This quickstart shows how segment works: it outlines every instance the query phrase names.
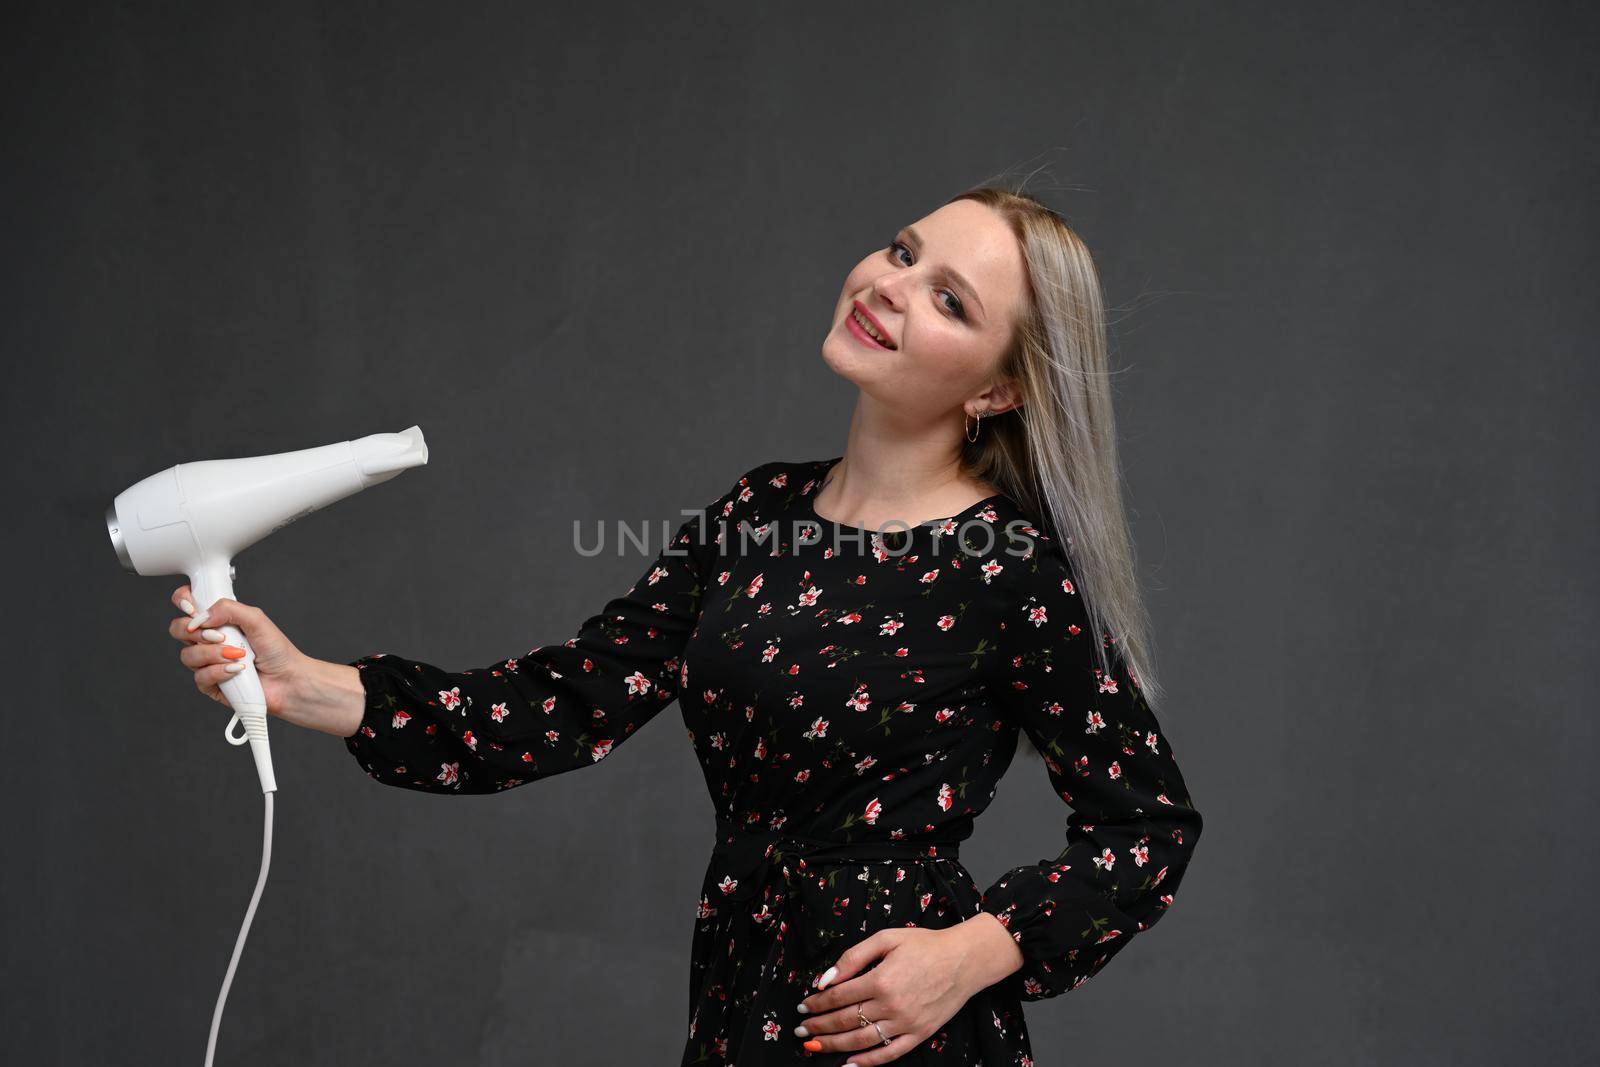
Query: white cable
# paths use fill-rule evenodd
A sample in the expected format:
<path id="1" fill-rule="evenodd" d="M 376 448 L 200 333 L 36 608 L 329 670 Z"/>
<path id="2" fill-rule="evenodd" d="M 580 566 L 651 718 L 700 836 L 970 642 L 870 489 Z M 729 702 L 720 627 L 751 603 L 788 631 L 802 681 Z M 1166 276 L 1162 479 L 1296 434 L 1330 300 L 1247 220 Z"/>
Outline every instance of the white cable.
<path id="1" fill-rule="evenodd" d="M 206 1054 L 205 1065 L 211 1067 L 224 1006 L 246 937 L 268 875 L 270 860 L 273 817 L 273 791 L 265 791 L 264 795 L 265 805 L 265 817 L 262 861 L 259 877 L 241 928 L 215 1007 Z"/>

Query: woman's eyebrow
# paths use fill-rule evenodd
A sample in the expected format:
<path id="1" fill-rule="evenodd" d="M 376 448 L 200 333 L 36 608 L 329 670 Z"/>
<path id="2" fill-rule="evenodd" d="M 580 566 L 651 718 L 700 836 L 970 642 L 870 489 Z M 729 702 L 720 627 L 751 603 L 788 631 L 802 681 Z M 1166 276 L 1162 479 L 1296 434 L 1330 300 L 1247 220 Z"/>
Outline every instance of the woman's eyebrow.
<path id="1" fill-rule="evenodd" d="M 976 304 L 980 312 L 986 314 L 983 304 L 975 289 L 967 279 L 952 267 L 947 266 L 943 269 L 961 288 L 965 290 L 970 299 Z M 904 232 L 910 239 L 915 249 L 920 253 L 924 244 L 920 236 L 913 227 L 907 226 Z"/>

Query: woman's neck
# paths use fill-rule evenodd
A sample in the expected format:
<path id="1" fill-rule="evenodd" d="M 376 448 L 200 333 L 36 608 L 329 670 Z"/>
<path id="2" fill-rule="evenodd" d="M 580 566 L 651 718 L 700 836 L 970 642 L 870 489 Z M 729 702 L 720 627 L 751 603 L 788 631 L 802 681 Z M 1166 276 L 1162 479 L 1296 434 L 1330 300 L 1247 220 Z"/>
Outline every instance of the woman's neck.
<path id="1" fill-rule="evenodd" d="M 998 491 L 987 483 L 967 476 L 955 458 L 928 459 L 890 448 L 887 452 L 848 447 L 842 458 L 824 473 L 823 481 L 813 493 L 813 508 L 824 518 L 844 524 L 880 530 L 893 521 L 911 525 L 959 514 Z"/>

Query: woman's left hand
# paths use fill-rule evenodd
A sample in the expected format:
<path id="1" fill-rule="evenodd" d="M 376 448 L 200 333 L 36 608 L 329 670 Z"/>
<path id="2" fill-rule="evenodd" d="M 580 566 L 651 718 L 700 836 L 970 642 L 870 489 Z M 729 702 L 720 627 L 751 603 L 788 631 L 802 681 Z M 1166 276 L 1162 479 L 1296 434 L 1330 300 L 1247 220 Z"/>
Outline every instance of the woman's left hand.
<path id="1" fill-rule="evenodd" d="M 825 972 L 815 984 L 825 987 L 801 1001 L 804 1048 L 811 1052 L 854 1052 L 846 1066 L 873 1067 L 900 1058 L 930 1036 L 955 1015 L 972 995 L 992 982 L 993 960 L 984 956 L 992 946 L 983 928 L 968 921 L 946 929 L 900 927 L 881 930 L 848 948 L 837 960 L 831 977 Z M 856 1007 L 892 1041 L 885 1046 L 874 1025 L 861 1026 Z"/>

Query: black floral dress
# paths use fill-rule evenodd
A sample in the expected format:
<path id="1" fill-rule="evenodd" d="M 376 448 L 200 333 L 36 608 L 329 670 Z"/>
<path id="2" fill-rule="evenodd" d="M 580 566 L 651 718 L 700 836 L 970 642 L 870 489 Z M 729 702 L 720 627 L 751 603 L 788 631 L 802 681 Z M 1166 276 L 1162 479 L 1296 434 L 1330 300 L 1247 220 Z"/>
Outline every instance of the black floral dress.
<path id="1" fill-rule="evenodd" d="M 365 719 L 346 745 L 372 777 L 388 785 L 445 794 L 486 794 L 599 763 L 676 698 L 717 814 L 716 835 L 694 914 L 684 1065 L 845 1064 L 845 1053 L 808 1053 L 792 1030 L 805 1019 L 794 1008 L 847 947 L 888 926 L 950 927 L 986 909 L 1008 928 L 1026 961 L 1019 971 L 973 996 L 954 1017 L 897 1063 L 1029 1066 L 1032 1054 L 1021 1005 L 1077 988 L 1169 908 L 1203 824 L 1159 726 L 1111 642 L 1113 671 L 1102 675 L 1070 564 L 1009 496 L 993 496 L 946 520 L 874 532 L 821 519 L 811 501 L 834 459 L 761 464 L 687 521 L 630 590 L 583 623 L 574 638 L 461 673 L 379 652 L 357 659 L 366 696 Z M 1056 855 L 1014 866 L 981 892 L 957 855 L 1014 756 L 1020 730 L 1028 732 L 1064 805 L 1065 846 Z"/>

